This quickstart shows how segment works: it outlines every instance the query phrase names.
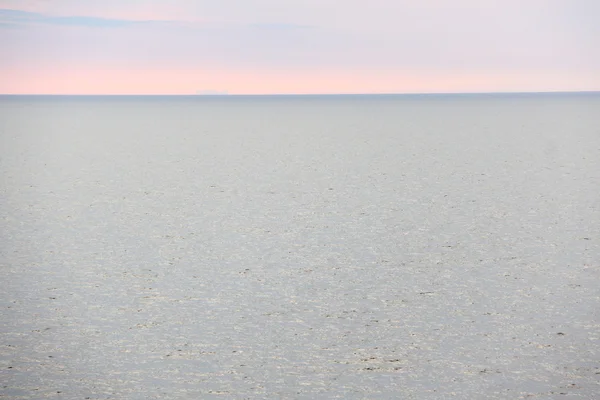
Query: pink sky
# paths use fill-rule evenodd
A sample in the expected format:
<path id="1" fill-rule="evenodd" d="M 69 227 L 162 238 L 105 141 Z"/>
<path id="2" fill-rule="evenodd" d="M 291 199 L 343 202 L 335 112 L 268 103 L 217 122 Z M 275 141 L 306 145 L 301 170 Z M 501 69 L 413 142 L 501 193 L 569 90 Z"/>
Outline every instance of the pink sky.
<path id="1" fill-rule="evenodd" d="M 27 94 L 192 94 L 202 90 L 218 90 L 236 94 L 265 93 L 381 93 L 600 90 L 600 29 L 593 17 L 600 12 L 600 3 L 590 0 L 545 0 L 489 2 L 469 0 L 416 2 L 397 0 L 348 1 L 318 0 L 249 0 L 243 3 L 233 0 L 216 2 L 180 0 L 170 2 L 133 0 L 77 1 L 73 0 L 39 1 L 0 0 L 0 53 L 4 55 L 0 63 L 0 93 Z"/>

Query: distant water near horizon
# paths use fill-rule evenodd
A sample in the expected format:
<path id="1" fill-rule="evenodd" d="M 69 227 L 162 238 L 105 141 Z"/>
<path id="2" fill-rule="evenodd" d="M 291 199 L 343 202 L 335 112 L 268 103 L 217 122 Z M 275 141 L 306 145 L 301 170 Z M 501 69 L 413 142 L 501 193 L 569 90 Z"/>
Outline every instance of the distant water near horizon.
<path id="1" fill-rule="evenodd" d="M 559 91 L 555 92 L 488 92 L 424 93 L 366 93 L 344 94 L 329 93 L 315 94 L 236 94 L 232 93 L 226 94 L 0 94 L 0 99 L 7 100 L 23 99 L 28 100 L 67 100 L 97 100 L 101 99 L 110 100 L 116 99 L 127 100 L 208 100 L 277 99 L 282 100 L 305 99 L 309 100 L 322 99 L 328 99 L 371 100 L 375 99 L 384 100 L 415 99 L 454 98 L 522 98 L 559 97 L 595 97 L 600 96 L 600 91 Z"/>
<path id="2" fill-rule="evenodd" d="M 474 399 L 553 398 L 566 395 L 590 399 L 600 394 L 600 342 L 600 92 L 414 95 L 319 95 L 57 96 L 0 95 L 0 290 L 2 396 L 15 399 L 60 398 L 178 399 L 217 398 Z"/>

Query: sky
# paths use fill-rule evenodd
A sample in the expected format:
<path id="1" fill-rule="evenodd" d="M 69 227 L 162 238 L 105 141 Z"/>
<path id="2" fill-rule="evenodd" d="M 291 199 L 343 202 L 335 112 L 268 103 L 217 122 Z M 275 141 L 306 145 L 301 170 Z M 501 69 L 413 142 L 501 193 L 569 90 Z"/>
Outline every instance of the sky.
<path id="1" fill-rule="evenodd" d="M 408 93 L 574 91 L 600 90 L 600 0 L 175 0 L 0 0 L 0 94 L 185 94 L 208 93 L 252 94 L 364 93 Z"/>

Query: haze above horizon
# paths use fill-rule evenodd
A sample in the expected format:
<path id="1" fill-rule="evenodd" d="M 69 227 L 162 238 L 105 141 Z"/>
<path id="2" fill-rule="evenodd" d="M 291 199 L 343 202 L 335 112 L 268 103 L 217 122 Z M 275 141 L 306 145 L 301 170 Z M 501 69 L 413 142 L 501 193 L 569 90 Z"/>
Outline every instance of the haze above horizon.
<path id="1" fill-rule="evenodd" d="M 428 0 L 418 3 L 406 0 L 337 1 L 331 0 L 289 0 L 283 5 L 277 0 L 250 0 L 241 4 L 233 0 L 209 1 L 110 0 L 81 2 L 76 0 L 0 0 L 0 94 L 133 95 L 225 95 L 428 94 L 562 92 L 600 91 L 600 27 L 593 16 L 600 15 L 600 3 L 592 0 L 531 0 L 526 3 L 510 0 L 495 4 L 473 0 L 442 1 Z"/>

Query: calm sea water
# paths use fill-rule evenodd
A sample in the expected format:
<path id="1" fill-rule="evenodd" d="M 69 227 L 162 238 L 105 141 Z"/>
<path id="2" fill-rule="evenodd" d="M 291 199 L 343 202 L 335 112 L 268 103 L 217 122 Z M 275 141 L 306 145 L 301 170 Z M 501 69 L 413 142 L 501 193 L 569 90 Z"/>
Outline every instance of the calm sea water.
<path id="1" fill-rule="evenodd" d="M 574 397 L 592 399 L 600 389 L 600 94 L 547 95 L 373 96 L 58 97 L 0 96 L 0 252 L 2 396 L 9 398 L 120 399 L 275 398 L 498 399 Z"/>

